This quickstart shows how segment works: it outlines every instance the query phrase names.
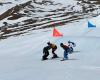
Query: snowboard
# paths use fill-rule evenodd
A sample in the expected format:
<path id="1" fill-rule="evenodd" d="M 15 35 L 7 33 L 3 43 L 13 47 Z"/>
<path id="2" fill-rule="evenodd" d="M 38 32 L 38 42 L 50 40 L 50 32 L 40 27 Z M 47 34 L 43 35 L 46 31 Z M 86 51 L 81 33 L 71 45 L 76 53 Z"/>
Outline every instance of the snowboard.
<path id="1" fill-rule="evenodd" d="M 55 58 L 48 58 L 44 60 L 42 58 L 42 61 L 50 60 L 54 60 L 59 58 L 61 57 L 57 57 Z"/>
<path id="2" fill-rule="evenodd" d="M 75 58 L 71 58 L 69 59 L 62 59 L 59 61 L 63 61 L 72 60 L 79 60 Z"/>
<path id="3" fill-rule="evenodd" d="M 63 59 L 59 61 L 65 61 L 69 59 Z"/>

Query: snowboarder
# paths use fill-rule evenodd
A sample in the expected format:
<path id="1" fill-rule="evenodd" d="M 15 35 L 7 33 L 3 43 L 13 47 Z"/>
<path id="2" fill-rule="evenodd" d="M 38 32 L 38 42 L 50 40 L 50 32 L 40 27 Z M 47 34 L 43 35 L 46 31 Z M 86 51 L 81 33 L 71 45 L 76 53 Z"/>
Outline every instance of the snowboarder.
<path id="1" fill-rule="evenodd" d="M 54 44 L 49 42 L 47 43 L 48 45 L 48 47 L 49 45 L 52 50 L 53 57 L 51 58 L 58 58 L 57 54 L 55 52 L 57 48 L 58 47 Z"/>
<path id="2" fill-rule="evenodd" d="M 69 53 L 72 53 L 74 51 L 73 48 L 74 47 L 76 47 L 76 44 L 74 42 L 68 41 L 69 51 Z"/>
<path id="3" fill-rule="evenodd" d="M 62 60 L 60 61 L 67 60 L 68 60 L 68 58 L 69 46 L 66 45 L 62 43 L 60 43 L 60 45 L 64 50 L 64 55 L 62 56 L 64 56 Z"/>
<path id="4" fill-rule="evenodd" d="M 43 53 L 42 60 L 47 60 L 49 58 L 47 58 L 49 54 L 49 50 L 52 48 L 49 46 L 47 46 L 43 48 Z"/>

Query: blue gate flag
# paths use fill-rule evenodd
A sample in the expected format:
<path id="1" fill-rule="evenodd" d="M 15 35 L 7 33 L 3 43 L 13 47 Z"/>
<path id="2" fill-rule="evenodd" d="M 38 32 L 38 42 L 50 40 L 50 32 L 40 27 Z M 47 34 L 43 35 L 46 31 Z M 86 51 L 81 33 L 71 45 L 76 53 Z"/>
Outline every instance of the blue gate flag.
<path id="1" fill-rule="evenodd" d="M 88 28 L 96 27 L 97 26 L 88 21 Z"/>

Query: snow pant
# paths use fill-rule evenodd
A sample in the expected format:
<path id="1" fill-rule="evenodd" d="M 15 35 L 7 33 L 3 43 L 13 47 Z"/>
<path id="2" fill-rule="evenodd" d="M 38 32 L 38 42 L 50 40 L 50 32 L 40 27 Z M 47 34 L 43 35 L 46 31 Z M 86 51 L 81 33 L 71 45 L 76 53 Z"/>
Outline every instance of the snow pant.
<path id="1" fill-rule="evenodd" d="M 45 51 L 43 57 L 42 55 L 42 60 L 45 60 L 49 58 L 47 58 L 49 55 L 49 51 Z"/>
<path id="2" fill-rule="evenodd" d="M 55 52 L 57 48 L 57 47 L 53 48 L 52 51 L 53 57 L 51 58 L 57 58 L 58 57 L 56 53 Z"/>
<path id="3" fill-rule="evenodd" d="M 65 60 L 68 59 L 68 52 L 64 51 L 64 58 Z"/>
<path id="4" fill-rule="evenodd" d="M 70 47 L 69 49 L 69 53 L 72 53 L 73 51 L 73 47 Z"/>

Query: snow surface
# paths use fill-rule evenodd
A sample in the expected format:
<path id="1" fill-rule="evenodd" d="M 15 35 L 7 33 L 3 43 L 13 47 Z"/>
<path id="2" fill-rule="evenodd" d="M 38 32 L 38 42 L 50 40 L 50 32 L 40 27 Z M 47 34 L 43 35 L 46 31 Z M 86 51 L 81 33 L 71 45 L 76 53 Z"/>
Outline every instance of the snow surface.
<path id="1" fill-rule="evenodd" d="M 99 44 L 100 38 L 100 32 L 99 23 L 95 25 L 99 27 L 93 28 L 88 28 L 87 25 L 87 20 L 85 19 L 77 22 L 67 24 L 64 26 L 60 26 L 56 28 L 65 36 L 54 38 L 56 37 L 52 37 L 52 30 L 53 28 L 44 29 L 32 31 L 31 32 L 20 36 L 10 37 L 6 39 L 0 41 L 0 80 L 100 80 L 100 53 L 100 42 Z M 54 43 L 58 46 L 58 48 L 56 52 L 59 55 L 57 56 L 63 57 L 63 49 L 58 45 L 62 42 L 66 44 L 68 40 L 74 41 L 77 45 L 74 49 L 76 52 L 72 54 L 69 54 L 69 60 L 64 61 L 60 61 L 62 58 L 57 59 L 53 60 L 41 61 L 41 58 L 43 54 L 42 51 L 43 47 L 47 45 L 46 43 L 49 41 L 53 42 Z M 95 19 L 98 23 L 100 20 L 100 16 L 96 17 L 95 18 Z M 51 50 L 49 58 L 52 57 Z M 94 20 L 94 18 L 91 18 L 93 19 L 88 19 L 90 20 Z"/>
<path id="2" fill-rule="evenodd" d="M 4 13 L 5 11 L 17 5 L 24 3 L 28 1 L 31 1 L 29 0 L 0 0 L 1 3 L 7 3 L 2 5 L 4 6 L 0 6 L 0 14 Z M 9 4 L 9 2 L 10 2 L 10 3 Z"/>
<path id="3" fill-rule="evenodd" d="M 77 1 L 73 0 L 69 0 L 71 1 L 67 0 L 66 1 L 64 0 L 58 0 L 60 1 L 56 0 L 50 0 L 54 2 L 53 4 L 55 5 L 46 4 L 48 5 L 42 5 L 42 6 L 38 4 L 34 3 L 30 4 L 33 5 L 35 7 L 37 12 L 33 13 L 29 12 L 33 15 L 30 17 L 24 17 L 19 19 L 21 20 L 17 19 L 19 20 L 8 20 L 8 17 L 0 21 L 0 27 L 3 26 L 3 22 L 7 22 L 8 24 L 20 22 L 24 20 L 26 20 L 30 18 L 30 20 L 33 16 L 33 18 L 36 17 L 43 17 L 48 14 L 51 14 L 56 12 L 49 12 L 50 11 L 51 11 L 64 8 L 64 7 L 68 7 L 67 8 L 65 11 L 66 12 L 68 12 L 72 11 L 71 7 L 72 8 L 73 5 L 74 7 L 73 6 L 73 11 L 81 11 L 82 10 L 81 6 L 79 6 L 77 5 Z M 3 6 L 0 6 L 0 14 L 4 13 L 4 12 L 13 7 L 20 4 L 24 3 L 28 1 L 33 1 L 31 0 L 4 0 L 0 1 L 0 2 L 4 3 L 11 2 L 10 4 L 3 4 Z M 64 12 L 64 11 L 58 11 L 58 12 L 55 13 L 65 13 Z M 46 12 L 38 12 L 38 10 L 42 10 Z M 30 10 L 31 12 L 31 9 L 30 8 L 26 8 L 26 10 Z M 37 0 L 37 2 L 41 2 L 41 0 Z M 23 10 L 21 10 L 20 13 L 23 13 Z M 57 19 L 54 20 L 58 20 L 58 16 Z"/>

